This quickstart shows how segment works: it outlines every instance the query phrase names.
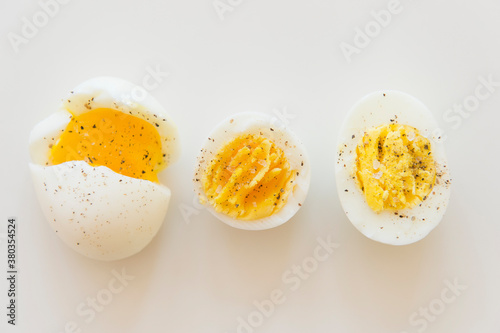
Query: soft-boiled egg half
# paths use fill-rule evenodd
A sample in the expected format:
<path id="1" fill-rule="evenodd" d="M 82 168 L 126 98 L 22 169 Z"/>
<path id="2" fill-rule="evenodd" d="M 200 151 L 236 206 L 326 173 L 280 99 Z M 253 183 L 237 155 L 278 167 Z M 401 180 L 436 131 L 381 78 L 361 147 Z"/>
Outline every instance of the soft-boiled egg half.
<path id="1" fill-rule="evenodd" d="M 125 258 L 142 250 L 157 233 L 166 215 L 171 194 L 170 189 L 158 182 L 158 172 L 176 160 L 179 152 L 177 127 L 159 103 L 143 89 L 126 81 L 110 77 L 98 77 L 84 82 L 75 88 L 63 101 L 57 112 L 36 125 L 31 133 L 29 146 L 32 161 L 30 167 L 36 193 L 45 217 L 58 236 L 74 250 L 90 258 L 104 260 L 115 260 Z"/>
<path id="2" fill-rule="evenodd" d="M 310 182 L 310 165 L 304 146 L 292 131 L 276 118 L 263 113 L 247 112 L 237 114 L 223 121 L 212 131 L 201 149 L 193 181 L 200 203 L 204 204 L 212 214 L 227 224 L 236 228 L 250 230 L 261 230 L 276 227 L 288 221 L 301 207 L 306 197 Z"/>
<path id="3" fill-rule="evenodd" d="M 339 136 L 336 169 L 336 177 L 338 192 L 345 213 L 354 226 L 368 238 L 387 244 L 398 245 L 410 244 L 423 238 L 439 224 L 446 210 L 450 195 L 450 178 L 446 156 L 438 127 L 434 117 L 424 104 L 408 94 L 396 91 L 383 91 L 369 94 L 356 104 L 347 116 L 341 129 Z"/>

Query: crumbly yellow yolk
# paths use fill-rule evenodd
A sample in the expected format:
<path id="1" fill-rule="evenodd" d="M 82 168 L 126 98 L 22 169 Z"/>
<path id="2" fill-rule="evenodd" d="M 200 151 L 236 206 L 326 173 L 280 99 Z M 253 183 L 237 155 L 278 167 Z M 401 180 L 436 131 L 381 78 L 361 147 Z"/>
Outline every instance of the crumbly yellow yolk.
<path id="1" fill-rule="evenodd" d="M 241 220 L 253 220 L 269 216 L 279 211 L 286 204 L 289 194 L 293 191 L 296 170 L 292 170 L 287 159 L 282 150 L 271 141 L 261 136 L 253 135 L 241 135 L 221 148 L 209 164 L 202 178 L 202 184 L 208 200 L 218 213 L 222 213 Z"/>
<path id="2" fill-rule="evenodd" d="M 431 191 L 436 179 L 436 171 L 435 164 L 432 154 L 430 141 L 421 135 L 417 129 L 407 125 L 391 124 L 377 127 L 365 133 L 356 150 L 356 177 L 369 206 L 376 212 L 384 210 L 397 210 L 405 208 L 411 208 L 421 203 Z"/>
<path id="3" fill-rule="evenodd" d="M 66 128 L 57 142 L 51 149 L 49 160 L 50 164 L 54 165 L 69 161 L 83 160 L 93 166 L 105 166 L 120 174 L 130 177 L 158 182 L 157 174 L 164 166 L 160 135 L 153 125 L 140 118 L 107 108 L 100 108 L 72 117 Z"/>

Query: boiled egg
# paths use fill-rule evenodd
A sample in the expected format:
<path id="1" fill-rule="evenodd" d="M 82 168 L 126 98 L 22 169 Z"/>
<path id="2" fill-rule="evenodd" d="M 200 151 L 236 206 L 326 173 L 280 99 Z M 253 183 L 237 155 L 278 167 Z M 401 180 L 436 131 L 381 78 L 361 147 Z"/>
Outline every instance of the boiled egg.
<path id="1" fill-rule="evenodd" d="M 70 247 L 79 253 L 94 259 L 105 260 L 115 260 L 128 257 L 142 250 L 156 235 L 165 218 L 171 194 L 169 188 L 159 182 L 158 173 L 176 160 L 179 154 L 177 127 L 161 105 L 142 88 L 123 80 L 110 77 L 98 77 L 81 83 L 64 99 L 56 112 L 36 125 L 31 132 L 29 146 L 31 158 L 30 168 L 35 189 L 43 214 L 56 234 Z"/>
<path id="2" fill-rule="evenodd" d="M 446 210 L 450 195 L 450 186 L 451 180 L 443 143 L 438 126 L 432 114 L 424 104 L 415 98 L 405 93 L 397 91 L 382 91 L 369 94 L 356 104 L 347 116 L 339 133 L 336 169 L 336 179 L 339 198 L 347 217 L 358 230 L 369 238 L 382 243 L 397 245 L 410 244 L 423 238 L 440 223 Z"/>
<path id="3" fill-rule="evenodd" d="M 307 194 L 310 182 L 310 165 L 304 146 L 292 131 L 276 118 L 263 113 L 253 112 L 244 112 L 232 116 L 221 122 L 209 135 L 202 148 L 198 158 L 194 178 L 195 191 L 201 204 L 204 204 L 211 213 L 225 223 L 236 228 L 250 230 L 260 230 L 272 228 L 281 225 L 293 217 L 303 204 Z"/>

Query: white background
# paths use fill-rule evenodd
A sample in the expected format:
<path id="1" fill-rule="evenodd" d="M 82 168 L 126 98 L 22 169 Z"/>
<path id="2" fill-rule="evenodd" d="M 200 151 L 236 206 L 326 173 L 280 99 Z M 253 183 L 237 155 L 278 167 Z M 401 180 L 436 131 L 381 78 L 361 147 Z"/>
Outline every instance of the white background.
<path id="1" fill-rule="evenodd" d="M 409 322 L 413 313 L 431 305 L 440 311 L 425 328 L 425 332 L 498 332 L 500 328 L 500 241 L 498 173 L 500 86 L 454 129 L 443 118 L 446 110 L 474 95 L 479 76 L 500 82 L 500 2 L 493 0 L 461 1 L 401 0 L 401 10 L 349 63 L 339 47 L 342 42 L 353 44 L 356 26 L 362 29 L 373 20 L 370 12 L 386 9 L 389 1 L 257 0 L 232 1 L 235 6 L 220 19 L 211 0 L 171 1 L 72 1 L 60 7 L 52 19 L 15 52 L 8 38 L 8 33 L 22 34 L 23 17 L 30 21 L 42 9 L 37 1 L 1 1 L 0 18 L 0 130 L 1 160 L 0 233 L 5 233 L 7 216 L 18 217 L 19 236 L 18 326 L 6 325 L 7 282 L 0 272 L 0 332 L 64 332 L 66 323 L 74 321 L 81 332 L 237 332 L 239 316 L 245 319 L 255 311 L 254 301 L 268 300 L 274 288 L 284 291 L 286 299 L 257 327 L 239 332 L 416 332 L 425 325 Z M 87 259 L 65 247 L 45 221 L 35 197 L 28 169 L 28 136 L 34 125 L 52 113 L 69 90 L 84 80 L 101 75 L 118 76 L 140 85 L 149 68 L 157 68 L 170 74 L 152 93 L 165 107 L 179 126 L 182 142 L 182 158 L 160 175 L 174 193 L 165 223 L 152 243 L 138 255 L 118 262 L 105 263 Z M 339 204 L 334 176 L 335 144 L 340 125 L 352 105 L 370 91 L 395 88 L 416 96 L 429 107 L 447 136 L 446 147 L 453 177 L 452 196 L 445 219 L 427 238 L 413 245 L 395 248 L 368 240 L 350 224 Z M 198 150 L 210 130 L 225 117 L 237 112 L 255 110 L 272 114 L 274 108 L 296 116 L 289 125 L 306 144 L 312 164 L 312 181 L 308 199 L 297 215 L 285 225 L 268 231 L 250 232 L 230 228 L 202 209 L 185 220 L 180 212 L 193 206 L 192 175 Z M 136 278 L 88 323 L 76 313 L 77 307 L 106 288 L 113 277 L 112 270 L 123 270 Z M 293 291 L 281 276 L 313 255 L 319 237 L 335 241 L 341 246 Z M 446 288 L 445 280 L 468 287 L 442 310 L 439 299 Z M 1 268 L 5 272 L 5 239 L 1 239 Z"/>

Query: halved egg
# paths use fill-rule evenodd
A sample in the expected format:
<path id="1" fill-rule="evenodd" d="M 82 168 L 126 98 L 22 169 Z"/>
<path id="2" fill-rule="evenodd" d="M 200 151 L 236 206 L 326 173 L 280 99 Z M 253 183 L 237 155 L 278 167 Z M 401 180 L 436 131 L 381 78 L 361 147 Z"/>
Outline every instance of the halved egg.
<path id="1" fill-rule="evenodd" d="M 275 118 L 263 113 L 246 112 L 237 114 L 223 121 L 211 132 L 199 155 L 194 178 L 194 186 L 200 202 L 205 205 L 212 214 L 227 224 L 240 229 L 261 230 L 276 227 L 288 221 L 301 207 L 306 197 L 310 182 L 310 170 L 309 161 L 304 146 L 292 131 Z"/>
<path id="2" fill-rule="evenodd" d="M 115 260 L 125 258 L 142 250 L 157 233 L 166 215 L 171 193 L 169 189 L 158 181 L 158 173 L 176 160 L 179 153 L 177 127 L 159 103 L 143 89 L 126 81 L 110 77 L 98 77 L 81 83 L 65 98 L 56 113 L 36 125 L 31 133 L 29 146 L 31 158 L 30 168 L 36 193 L 45 217 L 58 236 L 74 250 L 90 258 L 102 260 Z"/>
<path id="3" fill-rule="evenodd" d="M 423 238 L 440 223 L 446 210 L 450 195 L 450 177 L 444 147 L 440 137 L 437 124 L 431 113 L 424 104 L 408 94 L 397 91 L 382 91 L 369 94 L 356 104 L 347 116 L 339 134 L 336 173 L 337 188 L 341 203 L 348 218 L 357 229 L 369 238 L 386 244 L 401 245 L 413 243 Z"/>

